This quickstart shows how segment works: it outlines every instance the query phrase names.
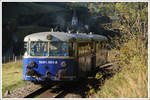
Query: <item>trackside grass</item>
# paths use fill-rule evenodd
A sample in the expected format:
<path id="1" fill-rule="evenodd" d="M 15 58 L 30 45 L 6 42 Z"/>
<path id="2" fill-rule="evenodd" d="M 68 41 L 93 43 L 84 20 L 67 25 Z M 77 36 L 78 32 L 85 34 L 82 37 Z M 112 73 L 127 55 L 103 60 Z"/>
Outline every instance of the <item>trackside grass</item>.
<path id="1" fill-rule="evenodd" d="M 94 97 L 111 98 L 133 98 L 131 97 L 136 98 L 147 98 L 148 96 L 148 83 L 147 85 L 148 79 L 148 74 L 147 69 L 135 69 L 133 70 L 125 70 L 120 73 L 115 75 L 114 77 L 108 80 L 106 80 L 104 85 L 101 89 L 103 90 L 97 92 L 97 93 L 94 94 Z M 139 66 L 141 65 L 137 65 L 140 63 L 138 63 L 134 65 Z M 144 65 L 143 67 L 145 67 Z"/>
<path id="2" fill-rule="evenodd" d="M 143 52 L 141 52 L 141 47 L 140 49 L 141 43 L 141 41 L 132 40 L 127 43 L 124 44 L 120 50 L 113 50 L 117 52 L 118 56 L 116 56 L 113 52 L 113 54 L 109 56 L 111 57 L 118 60 L 118 66 L 120 66 L 122 70 L 118 73 L 113 76 L 112 78 L 105 80 L 105 82 L 103 86 L 99 87 L 99 90 L 88 97 L 101 98 L 148 98 L 148 60 L 148 50 L 146 49 L 143 50 Z"/>
<path id="3" fill-rule="evenodd" d="M 16 62 L 5 63 L 7 64 L 2 64 L 2 94 L 4 97 L 4 93 L 8 90 L 11 90 L 17 87 L 19 87 L 27 83 L 28 82 L 23 81 L 22 78 L 23 77 L 22 75 L 23 69 L 22 71 L 23 67 L 23 63 L 22 65 L 23 62 L 21 61 L 17 61 L 19 62 L 14 63 Z"/>

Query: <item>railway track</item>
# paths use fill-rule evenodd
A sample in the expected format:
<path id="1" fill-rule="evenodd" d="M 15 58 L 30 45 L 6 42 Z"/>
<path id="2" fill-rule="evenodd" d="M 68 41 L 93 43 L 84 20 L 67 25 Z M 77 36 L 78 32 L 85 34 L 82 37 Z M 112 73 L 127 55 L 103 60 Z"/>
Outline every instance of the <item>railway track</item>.
<path id="1" fill-rule="evenodd" d="M 50 83 L 48 84 L 44 85 L 46 86 L 39 86 L 42 87 L 38 89 L 29 94 L 24 97 L 25 98 L 33 98 L 39 95 L 47 90 L 52 88 L 52 87 L 56 85 L 56 83 Z"/>
<path id="2" fill-rule="evenodd" d="M 83 80 L 76 82 L 60 82 L 62 83 L 57 82 L 49 85 L 44 85 L 46 86 L 42 87 L 41 88 L 26 96 L 24 97 L 27 98 L 33 98 L 37 97 L 42 98 L 68 98 L 66 97 L 70 98 L 74 97 L 79 98 L 86 97 L 86 96 L 85 92 L 89 90 L 88 83 L 89 85 L 89 81 L 91 85 L 92 83 L 94 87 L 95 83 L 96 85 L 98 81 L 94 79 L 96 78 L 92 77 L 88 78 L 90 79 Z M 113 63 L 112 65 L 112 63 L 109 63 L 105 64 L 101 66 L 97 67 L 102 70 L 107 69 L 106 71 L 113 69 L 112 68 Z M 101 83 L 103 83 L 102 81 Z"/>
<path id="3" fill-rule="evenodd" d="M 15 96 L 11 96 L 9 97 L 22 98 L 84 98 L 86 97 L 86 93 L 90 90 L 90 87 L 97 89 L 98 89 L 98 87 L 104 84 L 104 81 L 101 81 L 97 80 L 93 77 L 92 77 L 88 79 L 82 79 L 78 81 L 72 82 L 50 82 L 44 83 L 46 82 L 34 86 L 33 87 L 36 88 L 31 91 L 30 90 L 29 88 L 28 91 L 27 90 L 25 95 L 18 96 L 16 94 Z M 106 78 L 109 76 L 105 73 L 110 73 L 112 69 L 112 63 L 107 63 L 107 64 L 100 66 L 99 69 L 104 72 L 105 72 L 104 78 Z M 32 86 L 30 87 L 32 88 Z"/>
<path id="4" fill-rule="evenodd" d="M 78 88 L 78 84 L 75 82 L 76 83 L 72 82 L 71 82 L 68 84 L 67 82 L 63 82 L 59 83 L 57 82 L 49 85 L 45 85 L 47 86 L 41 87 L 42 88 L 36 90 L 24 97 L 25 98 L 37 98 L 35 97 L 42 98 L 62 98 L 66 96 L 68 96 L 69 93 L 71 98 L 73 95 L 75 96 L 73 97 L 79 97 L 79 95 L 72 94 L 69 92 L 71 92 L 70 89 L 74 89 L 73 88 L 72 84 L 73 85 Z M 69 85 L 71 86 L 68 86 Z"/>

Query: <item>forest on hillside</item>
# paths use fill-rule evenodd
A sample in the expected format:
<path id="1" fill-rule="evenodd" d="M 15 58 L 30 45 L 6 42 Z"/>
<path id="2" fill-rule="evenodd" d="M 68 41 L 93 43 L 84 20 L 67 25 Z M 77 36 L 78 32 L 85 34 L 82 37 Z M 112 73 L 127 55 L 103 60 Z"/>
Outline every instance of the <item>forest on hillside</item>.
<path id="1" fill-rule="evenodd" d="M 46 31 L 50 31 L 50 28 L 54 28 L 57 31 L 63 31 L 67 32 L 71 22 L 73 15 L 74 8 L 76 10 L 78 21 L 79 19 L 80 28 L 78 28 L 80 33 L 81 32 L 86 32 L 84 33 L 92 32 L 96 34 L 99 34 L 104 35 L 108 38 L 110 43 L 111 43 L 110 48 L 119 48 L 119 45 L 132 38 L 132 36 L 136 36 L 143 41 L 143 48 L 147 47 L 147 43 L 148 37 L 147 39 L 148 17 L 148 4 L 143 2 L 139 3 L 138 2 L 134 3 L 134 2 L 119 3 L 113 2 L 114 3 L 105 2 L 83 3 L 85 2 L 79 3 L 44 3 L 25 3 L 21 2 L 16 3 L 8 2 L 3 2 L 2 7 L 2 27 L 3 31 L 2 38 L 3 55 L 8 55 L 8 51 L 15 55 L 23 54 L 23 39 L 26 35 L 31 34 L 34 32 Z M 88 26 L 88 29 L 86 30 L 83 29 L 84 24 Z M 123 39 L 118 39 L 121 38 Z"/>

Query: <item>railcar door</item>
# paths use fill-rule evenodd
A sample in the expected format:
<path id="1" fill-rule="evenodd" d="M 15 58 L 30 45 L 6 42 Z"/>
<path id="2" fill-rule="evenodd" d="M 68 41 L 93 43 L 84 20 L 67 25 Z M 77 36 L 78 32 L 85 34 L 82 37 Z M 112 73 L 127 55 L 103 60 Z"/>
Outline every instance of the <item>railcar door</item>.
<path id="1" fill-rule="evenodd" d="M 92 60 L 91 49 L 92 51 L 91 44 L 88 42 L 80 42 L 82 43 L 78 43 L 78 76 L 81 77 L 85 77 L 88 73 L 89 72 L 91 71 L 92 64 Z"/>

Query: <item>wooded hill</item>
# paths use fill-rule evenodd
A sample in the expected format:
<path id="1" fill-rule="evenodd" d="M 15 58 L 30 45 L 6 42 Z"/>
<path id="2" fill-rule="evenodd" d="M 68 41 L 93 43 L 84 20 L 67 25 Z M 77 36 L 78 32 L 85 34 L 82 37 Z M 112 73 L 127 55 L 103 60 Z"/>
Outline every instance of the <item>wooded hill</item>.
<path id="1" fill-rule="evenodd" d="M 12 47 L 16 49 L 12 52 L 16 55 L 17 55 L 23 52 L 22 47 L 23 49 L 23 39 L 25 36 L 34 32 L 46 31 L 50 31 L 50 28 L 54 28 L 59 27 L 62 29 L 55 29 L 58 31 L 67 31 L 67 29 L 71 22 L 73 14 L 73 11 L 75 8 L 79 22 L 82 26 L 84 25 L 88 25 L 88 31 L 85 32 L 92 32 L 97 34 L 108 35 L 113 36 L 114 35 L 112 30 L 108 30 L 104 29 L 104 25 L 108 23 L 111 23 L 111 19 L 106 15 L 101 14 L 91 10 L 91 3 L 13 3 L 5 2 L 2 4 L 3 22 L 3 26 L 2 24 L 3 30 L 3 55 Z M 17 42 L 14 41 L 17 40 Z M 80 31 L 83 32 L 85 31 Z"/>
<path id="2" fill-rule="evenodd" d="M 111 43 L 110 48 L 119 48 L 122 43 L 126 42 L 130 39 L 135 35 L 139 39 L 141 39 L 143 47 L 144 49 L 147 45 L 147 43 L 148 37 L 147 39 L 148 21 L 148 4 L 146 3 L 131 3 L 111 3 L 107 2 L 91 3 L 22 3 L 15 3 L 3 2 L 2 7 L 3 34 L 2 33 L 3 41 L 3 55 L 10 47 L 15 46 L 17 46 L 13 48 L 17 49 L 15 54 L 16 56 L 18 52 L 23 53 L 23 37 L 34 32 L 45 31 L 49 31 L 51 27 L 52 28 L 56 28 L 57 26 L 61 27 L 61 31 L 66 31 L 67 28 L 71 22 L 73 14 L 73 9 L 76 9 L 78 19 L 79 19 L 80 23 L 84 24 L 85 25 L 89 25 L 89 29 L 88 32 L 92 32 L 96 34 L 101 34 L 107 36 L 110 42 Z M 18 41 L 15 43 L 14 39 Z"/>

